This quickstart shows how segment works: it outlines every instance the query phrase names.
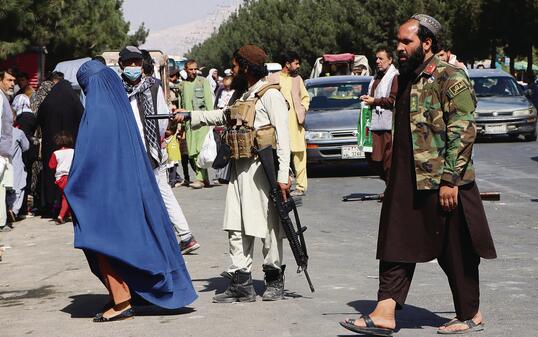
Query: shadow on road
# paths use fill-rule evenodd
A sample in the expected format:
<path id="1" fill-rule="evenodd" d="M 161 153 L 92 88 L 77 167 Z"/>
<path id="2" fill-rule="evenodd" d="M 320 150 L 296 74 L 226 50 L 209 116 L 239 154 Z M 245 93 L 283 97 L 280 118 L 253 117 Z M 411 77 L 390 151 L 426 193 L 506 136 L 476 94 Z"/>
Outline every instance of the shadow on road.
<path id="1" fill-rule="evenodd" d="M 323 164 L 315 165 L 309 165 L 307 170 L 308 172 L 308 176 L 314 178 L 340 177 L 357 176 L 368 176 L 372 174 L 368 168 L 367 162 L 358 162 L 348 163 L 344 162 Z"/>
<path id="2" fill-rule="evenodd" d="M 217 294 L 223 293 L 226 289 L 229 283 L 228 279 L 221 277 L 213 277 L 215 278 L 201 279 L 193 279 L 192 282 L 204 282 L 204 289 L 198 291 L 200 292 L 214 292 Z M 262 295 L 265 289 L 265 284 L 263 280 L 253 280 L 253 285 L 255 289 L 257 295 Z M 288 298 L 303 298 L 303 296 L 295 292 L 289 291 L 285 289 L 284 292 L 284 296 Z"/>
<path id="3" fill-rule="evenodd" d="M 75 295 L 70 297 L 71 303 L 61 310 L 62 312 L 70 314 L 72 318 L 92 318 L 103 309 L 110 299 L 109 295 L 101 294 L 85 294 L 83 295 Z"/>
<path id="4" fill-rule="evenodd" d="M 69 298 L 73 301 L 60 311 L 70 314 L 72 318 L 93 318 L 97 313 L 101 312 L 110 299 L 109 295 L 101 294 L 85 294 L 72 296 Z M 178 315 L 191 313 L 195 311 L 193 308 L 186 307 L 172 310 L 160 308 L 151 304 L 136 296 L 133 296 L 132 303 L 136 316 L 159 316 Z"/>
<path id="5" fill-rule="evenodd" d="M 404 305 L 402 310 L 398 311 L 396 315 L 397 325 L 396 331 L 403 329 L 421 329 L 424 327 L 433 327 L 435 328 L 449 321 L 447 318 L 439 316 L 438 314 L 450 314 L 447 312 L 432 312 L 426 309 L 410 305 Z M 348 305 L 352 307 L 360 313 L 364 315 L 373 311 L 377 303 L 376 301 L 366 300 L 359 300 L 357 301 L 349 302 Z M 343 337 L 347 335 L 339 335 L 341 337 Z M 352 336 L 357 336 L 356 334 Z"/>
<path id="6" fill-rule="evenodd" d="M 229 283 L 229 279 L 222 277 L 212 277 L 214 278 L 202 279 L 193 279 L 192 282 L 204 282 L 204 289 L 198 291 L 200 292 L 212 292 L 221 293 L 225 291 Z M 256 291 L 259 294 L 263 293 L 265 286 L 264 281 L 258 280 L 253 280 L 253 284 Z"/>
<path id="7" fill-rule="evenodd" d="M 529 158 L 534 161 L 538 162 L 538 156 L 536 156 L 534 157 Z"/>

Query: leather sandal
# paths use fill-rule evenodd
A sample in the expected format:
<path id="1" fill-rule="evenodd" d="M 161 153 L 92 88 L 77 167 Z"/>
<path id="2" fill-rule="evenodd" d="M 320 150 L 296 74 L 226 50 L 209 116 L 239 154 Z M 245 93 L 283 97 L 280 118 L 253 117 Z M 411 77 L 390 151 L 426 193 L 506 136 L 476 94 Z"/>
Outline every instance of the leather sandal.
<path id="1" fill-rule="evenodd" d="M 477 324 L 471 319 L 462 322 L 462 321 L 456 319 L 449 322 L 442 326 L 447 327 L 458 324 L 462 324 L 467 326 L 467 328 L 462 330 L 458 330 L 450 331 L 451 330 L 438 329 L 437 332 L 438 334 L 449 335 L 460 334 L 464 334 L 472 332 L 483 331 L 484 329 L 484 323 L 481 323 Z"/>
<path id="2" fill-rule="evenodd" d="M 351 331 L 368 335 L 375 336 L 389 337 L 393 335 L 394 329 L 384 328 L 376 326 L 372 320 L 369 315 L 364 315 L 359 318 L 365 321 L 366 327 L 360 327 L 354 324 L 356 320 L 354 319 L 348 319 L 343 322 L 338 322 L 341 326 Z"/>

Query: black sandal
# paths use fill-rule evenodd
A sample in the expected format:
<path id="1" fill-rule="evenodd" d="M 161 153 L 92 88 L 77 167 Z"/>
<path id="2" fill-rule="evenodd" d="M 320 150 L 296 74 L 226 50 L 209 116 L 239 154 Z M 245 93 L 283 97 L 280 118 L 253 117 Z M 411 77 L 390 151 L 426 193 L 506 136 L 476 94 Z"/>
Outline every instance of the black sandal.
<path id="1" fill-rule="evenodd" d="M 463 322 L 457 319 L 449 322 L 442 326 L 447 327 L 458 324 L 462 324 L 467 326 L 467 328 L 463 330 L 456 330 L 452 331 L 448 330 L 444 330 L 438 329 L 437 332 L 439 334 L 449 335 L 458 334 L 464 334 L 472 332 L 483 331 L 484 329 L 484 323 L 481 323 L 477 324 L 471 319 L 464 321 Z"/>
<path id="2" fill-rule="evenodd" d="M 108 318 L 104 317 L 102 312 L 98 314 L 93 318 L 93 322 L 99 323 L 104 322 L 108 322 L 125 320 L 127 319 L 134 318 L 134 311 L 132 307 L 131 307 L 112 317 Z"/>
<path id="3" fill-rule="evenodd" d="M 389 337 L 393 335 L 394 329 L 384 328 L 376 326 L 372 320 L 369 315 L 364 315 L 359 318 L 364 320 L 366 327 L 360 327 L 354 324 L 356 320 L 354 319 L 349 319 L 344 322 L 338 322 L 341 326 L 351 331 L 368 335 L 376 336 Z"/>

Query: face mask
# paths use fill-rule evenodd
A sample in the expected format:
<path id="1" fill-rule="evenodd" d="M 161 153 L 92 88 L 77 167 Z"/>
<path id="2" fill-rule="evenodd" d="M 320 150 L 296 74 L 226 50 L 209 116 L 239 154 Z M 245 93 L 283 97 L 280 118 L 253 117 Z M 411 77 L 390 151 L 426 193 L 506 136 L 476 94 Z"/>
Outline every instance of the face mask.
<path id="1" fill-rule="evenodd" d="M 142 72 L 142 67 L 140 66 L 129 66 L 124 68 L 123 73 L 129 80 L 134 81 L 135 81 L 141 76 Z"/>

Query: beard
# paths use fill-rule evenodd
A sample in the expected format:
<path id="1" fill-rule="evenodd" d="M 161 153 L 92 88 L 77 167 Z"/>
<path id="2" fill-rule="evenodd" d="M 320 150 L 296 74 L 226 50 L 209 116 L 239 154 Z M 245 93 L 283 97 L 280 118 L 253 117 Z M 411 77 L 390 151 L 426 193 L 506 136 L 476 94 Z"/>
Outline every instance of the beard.
<path id="1" fill-rule="evenodd" d="M 299 74 L 299 70 L 298 69 L 290 70 L 289 68 L 288 73 L 291 77 L 295 77 Z"/>
<path id="2" fill-rule="evenodd" d="M 248 82 L 246 78 L 245 74 L 241 73 L 233 77 L 231 85 L 231 88 L 239 92 L 243 93 L 247 91 L 248 89 Z"/>
<path id="3" fill-rule="evenodd" d="M 243 74 L 237 74 L 239 75 L 235 75 L 232 79 L 232 82 L 230 86 L 230 88 L 234 90 L 234 92 L 231 97 L 229 101 L 228 106 L 232 105 L 235 101 L 241 97 L 248 89 L 248 82 L 245 75 Z"/>
<path id="4" fill-rule="evenodd" d="M 402 75 L 407 77 L 413 75 L 415 70 L 424 62 L 424 50 L 419 46 L 410 54 L 412 55 L 407 55 L 407 59 L 404 61 L 399 61 L 400 66 L 399 70 Z M 405 54 L 399 53 L 398 57 L 405 56 Z"/>

